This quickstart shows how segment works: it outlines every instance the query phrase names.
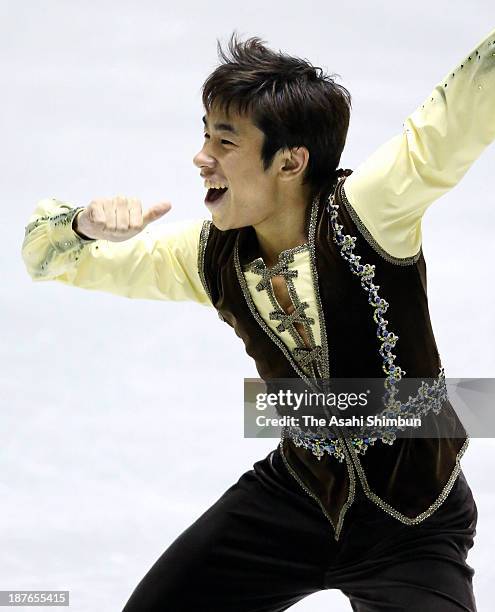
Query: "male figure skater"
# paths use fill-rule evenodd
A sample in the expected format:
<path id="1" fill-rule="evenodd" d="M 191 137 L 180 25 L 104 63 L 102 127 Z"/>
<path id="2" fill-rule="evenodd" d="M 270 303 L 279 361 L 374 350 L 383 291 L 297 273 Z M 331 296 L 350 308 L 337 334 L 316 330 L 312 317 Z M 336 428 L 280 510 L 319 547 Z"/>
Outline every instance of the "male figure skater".
<path id="1" fill-rule="evenodd" d="M 307 381 L 337 377 L 381 377 L 389 383 L 407 376 L 441 381 L 444 376 L 428 313 L 425 263 L 421 247 L 421 218 L 430 204 L 455 186 L 495 135 L 495 29 L 441 79 L 427 99 L 405 120 L 403 130 L 352 171 L 337 169 L 348 131 L 351 101 L 349 92 L 307 61 L 270 50 L 257 38 L 229 41 L 229 56 L 220 49 L 220 64 L 203 84 L 204 145 L 193 159 L 207 187 L 205 203 L 212 216 L 165 237 L 159 227 L 143 229 L 171 208 L 165 201 L 144 211 L 138 199 L 120 197 L 95 200 L 84 208 L 53 199 L 41 200 L 27 224 L 22 255 L 33 280 L 51 280 L 135 298 L 195 301 L 215 307 L 220 317 L 241 337 L 263 380 L 295 377 Z M 473 543 L 477 519 L 476 505 L 459 463 L 469 441 L 454 417 L 450 436 L 435 438 L 327 438 L 286 428 L 278 447 L 244 474 L 162 554 L 138 585 L 124 608 L 125 612 L 159 611 L 262 612 L 285 610 L 304 597 L 321 589 L 337 588 L 347 595 L 354 611 L 415 610 L 451 612 L 476 609 L 467 554 Z M 428 411 L 439 398 L 434 384 L 426 402 Z"/>

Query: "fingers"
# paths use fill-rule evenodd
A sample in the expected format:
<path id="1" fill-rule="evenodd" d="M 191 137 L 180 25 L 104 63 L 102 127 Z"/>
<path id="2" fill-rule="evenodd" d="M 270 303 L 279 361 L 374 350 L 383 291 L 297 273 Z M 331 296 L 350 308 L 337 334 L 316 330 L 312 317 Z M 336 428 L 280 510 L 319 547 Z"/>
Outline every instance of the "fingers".
<path id="1" fill-rule="evenodd" d="M 87 235 L 110 240 L 119 241 L 126 240 L 142 231 L 148 223 L 159 218 L 171 209 L 171 204 L 167 202 L 162 202 L 151 207 L 144 214 L 140 199 L 117 196 L 113 198 L 104 198 L 93 200 L 87 208 L 87 216 L 80 229 Z"/>
<path id="2" fill-rule="evenodd" d="M 103 205 L 105 216 L 105 230 L 111 233 L 115 233 L 116 227 L 116 198 L 104 200 Z"/>
<path id="3" fill-rule="evenodd" d="M 140 200 L 132 197 L 129 201 L 129 229 L 135 231 L 140 231 L 143 226 L 143 221 L 142 206 Z"/>
<path id="4" fill-rule="evenodd" d="M 136 198 L 127 198 L 120 196 L 112 198 L 93 200 L 88 208 L 88 214 L 90 221 L 101 229 L 113 233 L 127 233 L 129 230 L 140 231 L 143 225 L 141 201 Z"/>
<path id="5" fill-rule="evenodd" d="M 91 222 L 97 226 L 105 227 L 105 213 L 103 204 L 104 200 L 93 200 L 88 207 L 88 217 Z"/>
<path id="6" fill-rule="evenodd" d="M 117 233 L 127 233 L 129 229 L 129 212 L 130 200 L 119 196 L 119 197 L 114 198 L 115 206 L 115 215 L 114 219 L 115 227 L 114 231 Z"/>

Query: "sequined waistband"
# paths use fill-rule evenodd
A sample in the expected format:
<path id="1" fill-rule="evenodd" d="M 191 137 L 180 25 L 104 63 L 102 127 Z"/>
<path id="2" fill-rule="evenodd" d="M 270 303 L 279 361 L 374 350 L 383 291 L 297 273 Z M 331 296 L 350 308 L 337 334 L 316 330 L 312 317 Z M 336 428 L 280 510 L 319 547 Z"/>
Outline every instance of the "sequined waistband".
<path id="1" fill-rule="evenodd" d="M 385 409 L 378 416 L 394 419 L 400 416 L 405 419 L 420 418 L 431 412 L 438 415 L 448 397 L 443 367 L 441 369 L 439 375 L 431 385 L 423 381 L 415 397 L 409 396 L 407 403 L 396 399 L 397 390 L 389 391 Z M 284 428 L 282 437 L 290 438 L 296 447 L 304 447 L 320 460 L 326 454 L 332 455 L 340 462 L 344 461 L 345 455 L 343 448 L 344 442 L 335 434 L 329 432 L 328 428 L 317 427 L 315 431 L 308 431 L 296 426 L 292 425 Z M 367 435 L 357 435 L 349 438 L 350 443 L 357 454 L 364 455 L 369 447 L 374 445 L 377 440 L 391 446 L 397 438 L 397 431 L 404 430 L 405 426 L 389 425 L 373 430 Z M 356 428 L 358 434 L 365 428 Z"/>

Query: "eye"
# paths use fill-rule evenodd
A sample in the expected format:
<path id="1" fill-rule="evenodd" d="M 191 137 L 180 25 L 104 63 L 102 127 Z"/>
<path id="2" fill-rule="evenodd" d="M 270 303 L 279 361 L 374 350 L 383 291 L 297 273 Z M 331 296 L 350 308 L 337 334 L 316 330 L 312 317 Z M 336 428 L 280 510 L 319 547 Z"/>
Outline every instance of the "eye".
<path id="1" fill-rule="evenodd" d="M 235 144 L 230 141 L 225 139 L 221 139 L 220 142 L 224 145 L 231 145 L 235 146 Z M 210 139 L 210 135 L 208 133 L 204 133 L 204 138 L 206 139 Z"/>

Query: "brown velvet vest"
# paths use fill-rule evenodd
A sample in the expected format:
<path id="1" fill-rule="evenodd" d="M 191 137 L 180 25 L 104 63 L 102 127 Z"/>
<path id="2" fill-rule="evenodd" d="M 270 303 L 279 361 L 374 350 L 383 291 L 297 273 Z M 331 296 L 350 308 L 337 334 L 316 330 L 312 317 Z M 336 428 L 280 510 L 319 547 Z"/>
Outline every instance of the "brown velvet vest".
<path id="1" fill-rule="evenodd" d="M 410 377 L 435 379 L 439 375 L 441 364 L 429 316 L 427 296 L 426 267 L 422 250 L 414 257 L 399 259 L 385 252 L 369 233 L 348 201 L 342 188 L 350 171 L 343 171 L 327 201 L 314 201 L 311 207 L 308 234 L 311 265 L 319 312 L 324 325 L 322 378 L 384 377 L 383 362 L 369 295 L 344 254 L 360 255 L 360 265 L 375 265 L 373 281 L 379 288 L 379 297 L 387 301 L 386 318 L 389 328 L 398 338 L 394 351 L 396 364 Z M 460 459 L 470 441 L 449 402 L 443 411 L 444 425 L 452 434 L 439 438 L 398 438 L 391 446 L 379 440 L 362 455 L 357 453 L 349 440 L 345 441 L 345 461 L 340 462 L 327 453 L 319 460 L 307 449 L 295 445 L 291 439 L 282 437 L 280 446 L 287 468 L 302 487 L 318 504 L 334 528 L 335 540 L 339 537 L 346 511 L 354 501 L 356 486 L 362 486 L 366 496 L 388 513 L 406 524 L 415 524 L 430 516 L 447 497 L 460 470 Z M 257 241 L 252 227 L 223 231 L 218 230 L 210 221 L 205 221 L 200 239 L 199 272 L 205 288 L 220 316 L 244 342 L 246 351 L 255 361 L 261 379 L 304 377 L 289 350 L 264 323 L 249 294 L 241 266 L 256 255 Z"/>

